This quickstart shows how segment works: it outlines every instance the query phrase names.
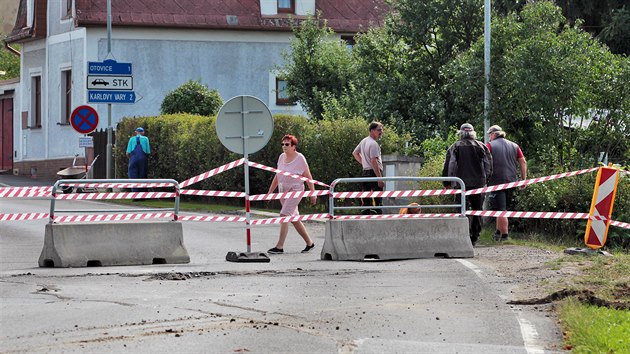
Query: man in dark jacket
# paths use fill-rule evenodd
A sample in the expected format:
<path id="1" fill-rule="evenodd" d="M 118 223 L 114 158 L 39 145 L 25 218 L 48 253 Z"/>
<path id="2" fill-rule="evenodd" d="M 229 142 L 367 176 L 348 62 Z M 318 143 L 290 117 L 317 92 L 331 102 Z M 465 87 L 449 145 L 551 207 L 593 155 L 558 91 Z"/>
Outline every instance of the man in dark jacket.
<path id="1" fill-rule="evenodd" d="M 442 172 L 442 177 L 457 177 L 463 180 L 467 190 L 484 187 L 488 183 L 489 179 L 492 174 L 492 156 L 486 145 L 476 139 L 476 132 L 471 124 L 465 123 L 460 128 L 458 134 L 460 139 L 448 148 Z M 469 216 L 469 234 L 473 245 L 477 242 L 481 229 L 481 216 Z M 466 196 L 466 208 L 473 210 L 482 210 L 483 206 L 483 199 L 481 194 Z M 444 188 L 458 187 L 456 182 L 444 182 Z M 457 202 L 461 202 L 461 195 L 456 195 Z"/>

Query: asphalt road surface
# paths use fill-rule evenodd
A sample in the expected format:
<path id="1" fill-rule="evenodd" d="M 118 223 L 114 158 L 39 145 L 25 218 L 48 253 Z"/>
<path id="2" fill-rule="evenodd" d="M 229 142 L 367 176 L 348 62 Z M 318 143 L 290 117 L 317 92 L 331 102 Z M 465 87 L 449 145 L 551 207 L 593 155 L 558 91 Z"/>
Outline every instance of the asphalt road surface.
<path id="1" fill-rule="evenodd" d="M 325 231 L 321 223 L 310 223 L 306 226 L 317 246 L 310 254 L 300 254 L 305 244 L 291 227 L 284 255 L 270 255 L 271 263 L 235 263 L 225 261 L 226 252 L 246 252 L 245 227 L 240 223 L 184 222 L 184 241 L 191 258 L 190 264 L 75 268 L 38 268 L 38 260 L 43 244 L 45 220 L 0 222 L 0 353 L 44 352 L 213 353 L 281 353 L 540 353 L 557 351 L 562 340 L 555 320 L 531 308 L 507 305 L 513 285 L 496 281 L 496 270 L 482 267 L 472 259 L 422 259 L 395 261 L 338 262 L 319 260 Z M 0 213 L 48 212 L 49 202 L 44 200 L 0 199 Z M 252 228 L 252 251 L 265 251 L 275 245 L 279 225 Z M 109 204 L 74 201 L 72 208 L 114 208 Z"/>

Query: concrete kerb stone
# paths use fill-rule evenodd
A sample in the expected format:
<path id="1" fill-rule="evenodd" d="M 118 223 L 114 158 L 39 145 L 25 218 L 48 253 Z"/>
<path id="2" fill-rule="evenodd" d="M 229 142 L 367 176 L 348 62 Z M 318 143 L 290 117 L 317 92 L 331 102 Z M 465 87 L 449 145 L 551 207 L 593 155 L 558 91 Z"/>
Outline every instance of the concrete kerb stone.
<path id="1" fill-rule="evenodd" d="M 129 265 L 164 264 L 171 264 L 190 263 L 190 258 L 183 242 L 183 228 L 181 222 L 141 222 L 133 223 L 46 224 L 44 244 L 39 260 L 39 267 L 75 267 Z"/>
<path id="2" fill-rule="evenodd" d="M 327 220 L 325 227 L 325 240 L 321 254 L 321 260 L 350 260 L 361 261 L 367 259 L 389 260 L 442 257 L 453 258 L 474 258 L 474 251 L 468 232 L 468 219 L 464 217 L 451 218 L 393 219 L 371 219 Z"/>

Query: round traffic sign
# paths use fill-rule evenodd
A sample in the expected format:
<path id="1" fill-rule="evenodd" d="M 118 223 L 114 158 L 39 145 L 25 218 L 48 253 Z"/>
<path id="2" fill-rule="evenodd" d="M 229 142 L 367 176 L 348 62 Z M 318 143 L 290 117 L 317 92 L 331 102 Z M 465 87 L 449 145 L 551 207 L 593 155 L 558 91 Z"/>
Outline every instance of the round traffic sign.
<path id="1" fill-rule="evenodd" d="M 258 98 L 251 96 L 236 96 L 229 100 L 222 106 L 217 115 L 216 122 L 216 131 L 220 141 L 228 150 L 240 154 L 250 154 L 258 151 L 264 147 L 269 141 L 273 132 L 273 119 L 271 113 L 266 105 Z"/>
<path id="2" fill-rule="evenodd" d="M 98 115 L 94 108 L 86 105 L 82 105 L 75 108 L 72 113 L 70 118 L 70 122 L 73 128 L 79 133 L 83 134 L 87 134 L 93 131 L 97 128 L 99 120 Z"/>

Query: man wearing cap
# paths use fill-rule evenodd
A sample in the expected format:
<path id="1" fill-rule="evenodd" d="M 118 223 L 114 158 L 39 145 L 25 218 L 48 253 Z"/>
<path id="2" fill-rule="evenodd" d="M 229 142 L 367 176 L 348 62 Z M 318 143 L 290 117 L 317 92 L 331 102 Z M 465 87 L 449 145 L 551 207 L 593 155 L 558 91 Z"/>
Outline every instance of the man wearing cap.
<path id="1" fill-rule="evenodd" d="M 449 147 L 447 151 L 442 173 L 442 177 L 457 177 L 463 180 L 467 190 L 484 187 L 492 174 L 492 157 L 486 145 L 476 139 L 476 132 L 471 124 L 466 123 L 461 125 L 459 132 L 459 140 Z M 469 216 L 469 234 L 473 245 L 477 242 L 481 229 L 481 216 Z M 466 204 L 467 209 L 478 210 L 482 210 L 483 206 L 483 199 L 481 194 L 466 195 Z M 459 187 L 457 182 L 443 182 L 445 188 Z M 455 196 L 458 203 L 461 199 L 461 195 Z"/>
<path id="2" fill-rule="evenodd" d="M 490 179 L 489 185 L 496 185 L 518 181 L 516 165 L 520 166 L 520 173 L 523 180 L 527 178 L 527 162 L 519 146 L 515 143 L 505 138 L 506 134 L 499 125 L 492 125 L 487 132 L 491 141 L 486 145 L 491 152 L 493 159 L 493 173 Z M 513 209 L 513 189 L 506 189 L 488 193 L 488 203 L 490 210 L 497 211 L 505 211 Z M 508 217 L 496 217 L 496 229 L 493 237 L 497 241 L 503 241 L 508 240 Z"/>
<path id="3" fill-rule="evenodd" d="M 150 146 L 149 139 L 144 134 L 144 130 L 141 126 L 135 129 L 135 136 L 130 137 L 127 147 L 126 154 L 129 159 L 128 168 L 128 177 L 131 179 L 147 178 L 148 166 L 148 156 L 150 153 Z M 132 188 L 133 193 L 141 190 L 136 188 Z"/>

